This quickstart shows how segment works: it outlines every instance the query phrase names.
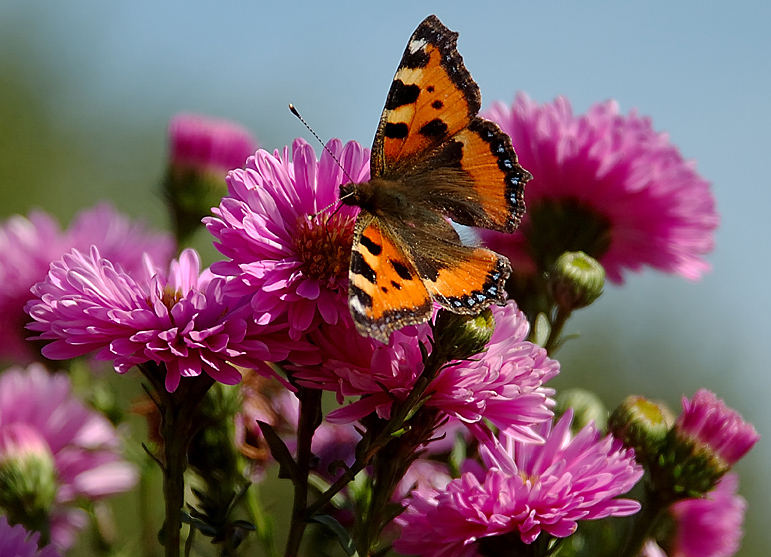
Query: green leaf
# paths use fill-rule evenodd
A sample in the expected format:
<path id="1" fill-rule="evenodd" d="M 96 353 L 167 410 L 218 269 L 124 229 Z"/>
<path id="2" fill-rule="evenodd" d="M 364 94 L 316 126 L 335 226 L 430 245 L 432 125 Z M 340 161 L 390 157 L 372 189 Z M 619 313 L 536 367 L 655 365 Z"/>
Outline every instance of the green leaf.
<path id="1" fill-rule="evenodd" d="M 275 431 L 269 423 L 257 420 L 260 429 L 270 449 L 272 457 L 278 462 L 280 467 L 279 474 L 279 478 L 291 479 L 295 484 L 299 476 L 297 466 L 287 446 Z"/>
<path id="2" fill-rule="evenodd" d="M 358 557 L 354 544 L 347 530 L 333 517 L 329 515 L 315 515 L 308 521 L 318 523 L 326 527 L 336 536 L 341 547 L 348 557 Z"/>
<path id="3" fill-rule="evenodd" d="M 536 317 L 530 337 L 532 342 L 541 346 L 545 346 L 551 331 L 551 326 L 548 318 L 545 313 L 541 312 Z"/>

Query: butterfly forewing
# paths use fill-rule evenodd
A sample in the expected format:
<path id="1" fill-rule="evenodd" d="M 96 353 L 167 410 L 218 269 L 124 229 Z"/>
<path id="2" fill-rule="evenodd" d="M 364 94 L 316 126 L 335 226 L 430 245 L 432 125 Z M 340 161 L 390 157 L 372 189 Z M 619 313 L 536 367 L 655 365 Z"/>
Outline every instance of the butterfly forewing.
<path id="1" fill-rule="evenodd" d="M 391 86 L 372 148 L 371 176 L 387 176 L 419 161 L 454 134 L 466 127 L 480 109 L 480 93 L 478 87 L 471 77 L 456 49 L 457 33 L 450 31 L 434 16 L 429 16 L 419 25 L 409 41 Z"/>

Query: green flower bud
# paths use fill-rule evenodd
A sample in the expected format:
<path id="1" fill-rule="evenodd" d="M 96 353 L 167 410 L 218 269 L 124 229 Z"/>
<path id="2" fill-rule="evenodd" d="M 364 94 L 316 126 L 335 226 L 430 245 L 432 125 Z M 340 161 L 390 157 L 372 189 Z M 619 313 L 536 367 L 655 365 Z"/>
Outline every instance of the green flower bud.
<path id="1" fill-rule="evenodd" d="M 554 412 L 559 416 L 565 413 L 568 409 L 572 408 L 574 412 L 574 418 L 572 422 L 571 428 L 574 432 L 580 430 L 592 421 L 599 430 L 605 429 L 608 417 L 608 410 L 597 395 L 590 391 L 578 388 L 573 388 L 559 391 L 556 396 L 557 405 Z"/>
<path id="2" fill-rule="evenodd" d="M 674 416 L 666 406 L 649 400 L 643 397 L 633 395 L 626 398 L 613 412 L 608 420 L 608 430 L 626 446 L 635 449 L 636 460 L 642 464 L 649 464 L 657 459 L 663 444 L 674 421 Z"/>
<path id="3" fill-rule="evenodd" d="M 55 464 L 48 444 L 34 429 L 25 424 L 16 423 L 3 427 L 0 431 L 0 505 L 5 511 L 11 523 L 20 523 L 30 530 L 47 532 L 49 512 L 55 500 L 57 488 Z"/>
<path id="4" fill-rule="evenodd" d="M 550 294 L 559 307 L 569 311 L 588 306 L 602 294 L 605 278 L 605 271 L 599 262 L 583 252 L 566 252 L 558 257 L 549 275 L 548 285 Z"/>
<path id="5" fill-rule="evenodd" d="M 458 360 L 467 359 L 484 350 L 494 331 L 495 323 L 491 310 L 489 308 L 476 315 L 465 315 L 457 314 L 447 311 L 442 311 L 438 314 L 434 328 L 434 345 L 443 352 L 447 360 Z"/>

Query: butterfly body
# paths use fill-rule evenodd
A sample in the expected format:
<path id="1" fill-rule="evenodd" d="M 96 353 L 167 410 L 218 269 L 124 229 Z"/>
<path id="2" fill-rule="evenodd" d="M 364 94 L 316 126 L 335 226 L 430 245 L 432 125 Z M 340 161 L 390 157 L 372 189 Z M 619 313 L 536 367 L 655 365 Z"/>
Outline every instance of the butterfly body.
<path id="1" fill-rule="evenodd" d="M 358 332 L 386 343 L 393 330 L 429 319 L 435 302 L 455 313 L 475 314 L 492 304 L 505 302 L 504 284 L 511 271 L 508 259 L 485 248 L 463 245 L 449 218 L 459 224 L 510 232 L 515 230 L 524 212 L 524 185 L 531 175 L 519 165 L 509 137 L 494 124 L 476 116 L 480 106 L 480 94 L 455 47 L 457 34 L 447 29 L 435 16 L 428 16 L 411 36 L 391 87 L 372 148 L 370 182 L 343 185 L 340 189 L 341 202 L 362 208 L 356 221 L 349 273 L 349 307 Z"/>

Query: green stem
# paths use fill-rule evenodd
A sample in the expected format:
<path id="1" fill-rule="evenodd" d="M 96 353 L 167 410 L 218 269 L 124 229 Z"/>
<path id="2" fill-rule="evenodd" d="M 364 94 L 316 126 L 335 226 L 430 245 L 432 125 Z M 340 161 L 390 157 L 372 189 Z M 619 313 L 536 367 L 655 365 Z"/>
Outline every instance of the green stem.
<path id="1" fill-rule="evenodd" d="M 669 504 L 668 502 L 660 498 L 650 487 L 647 491 L 641 510 L 634 517 L 632 531 L 627 539 L 623 550 L 618 554 L 622 557 L 638 557 L 647 540 L 651 538 L 661 520 L 664 516 Z"/>
<path id="2" fill-rule="evenodd" d="M 297 476 L 294 483 L 294 493 L 291 520 L 284 557 L 297 557 L 307 523 L 308 483 L 308 477 L 310 473 L 310 463 L 312 455 L 311 446 L 313 435 L 321 421 L 321 390 L 299 387 L 297 395 L 300 401 L 300 411 L 297 436 L 298 442 L 296 462 Z"/>
<path id="3" fill-rule="evenodd" d="M 561 340 L 561 334 L 565 324 L 572 313 L 572 311 L 558 307 L 556 315 L 551 324 L 549 336 L 544 346 L 548 354 L 552 355 L 555 350 L 559 347 Z"/>
<path id="4" fill-rule="evenodd" d="M 269 557 L 277 557 L 277 553 L 274 541 L 272 523 L 264 510 L 259 494 L 259 484 L 251 484 L 246 496 L 247 507 L 252 521 L 255 527 L 257 536 L 261 543 L 265 551 Z"/>
<path id="5" fill-rule="evenodd" d="M 175 392 L 169 393 L 165 388 L 165 367 L 149 362 L 138 367 L 155 388 L 162 419 L 161 426 L 164 459 L 163 472 L 163 489 L 165 505 L 165 519 L 162 531 L 162 538 L 166 557 L 179 557 L 181 538 L 181 511 L 184 505 L 184 472 L 187 466 L 187 451 L 191 440 L 198 428 L 199 422 L 196 418 L 198 405 L 215 381 L 206 375 L 183 380 Z"/>
<path id="6" fill-rule="evenodd" d="M 422 373 L 407 398 L 402 403 L 394 403 L 390 418 L 383 428 L 372 438 L 364 437 L 356 447 L 356 460 L 338 479 L 307 508 L 307 517 L 312 516 L 318 512 L 361 471 L 366 467 L 374 456 L 393 439 L 393 435 L 398 431 L 403 428 L 405 420 L 409 417 L 422 398 L 426 390 L 446 361 L 440 357 L 433 357 L 438 352 L 435 350 L 429 357 Z"/>

